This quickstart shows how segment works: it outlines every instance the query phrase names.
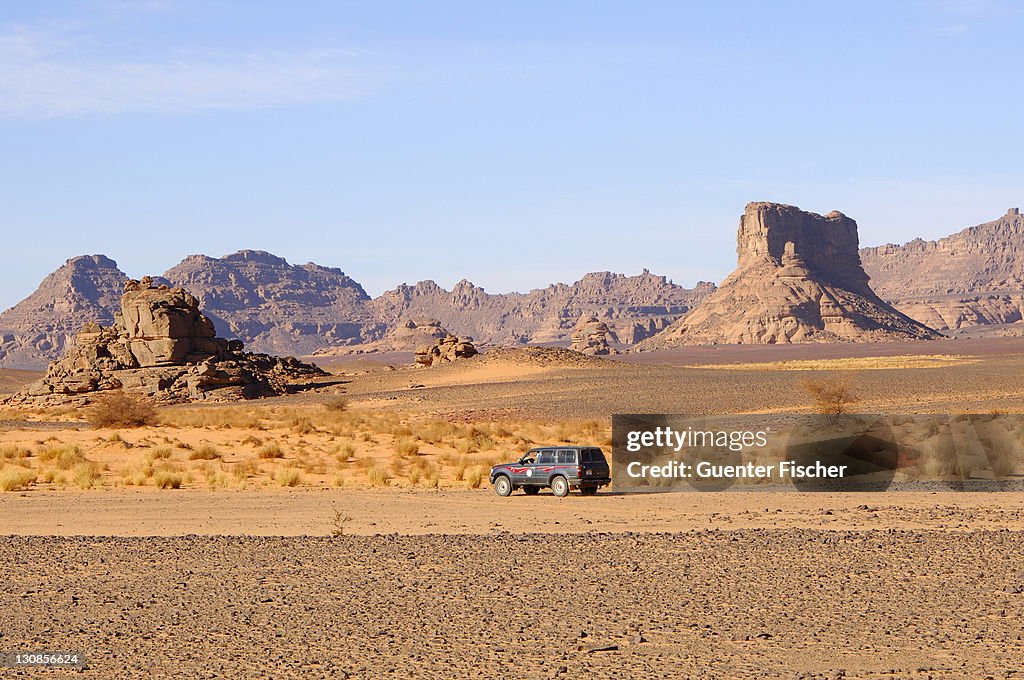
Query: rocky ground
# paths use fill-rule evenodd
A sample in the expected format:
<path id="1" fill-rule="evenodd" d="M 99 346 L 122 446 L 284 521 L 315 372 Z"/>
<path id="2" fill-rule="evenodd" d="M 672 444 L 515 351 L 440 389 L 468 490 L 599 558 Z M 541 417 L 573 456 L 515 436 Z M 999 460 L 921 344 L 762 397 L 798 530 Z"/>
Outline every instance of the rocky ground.
<path id="1" fill-rule="evenodd" d="M 10 565 L 0 597 L 0 649 L 77 649 L 89 658 L 84 677 L 111 678 L 147 675 L 186 677 L 624 677 L 1013 678 L 1023 674 L 1020 621 L 1024 611 L 1024 576 L 1019 558 L 1024 542 L 1021 532 L 833 531 L 794 529 L 690 532 L 674 534 L 612 534 L 254 538 L 250 537 L 102 538 L 0 537 L 0 562 Z"/>

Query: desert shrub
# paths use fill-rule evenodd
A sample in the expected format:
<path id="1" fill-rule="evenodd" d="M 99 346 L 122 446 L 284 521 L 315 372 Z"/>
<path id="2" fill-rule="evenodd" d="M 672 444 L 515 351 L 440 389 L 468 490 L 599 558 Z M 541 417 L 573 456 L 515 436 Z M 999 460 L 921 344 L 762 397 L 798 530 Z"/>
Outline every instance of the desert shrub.
<path id="1" fill-rule="evenodd" d="M 480 466 L 474 466 L 465 475 L 469 488 L 476 489 L 480 487 L 483 479 L 483 468 Z"/>
<path id="2" fill-rule="evenodd" d="M 204 443 L 198 448 L 191 452 L 188 457 L 189 460 L 213 460 L 222 458 L 222 455 L 214 445 L 208 443 Z"/>
<path id="3" fill-rule="evenodd" d="M 344 398 L 339 396 L 330 398 L 325 401 L 324 404 L 325 409 L 329 412 L 336 413 L 342 413 L 348 410 L 348 401 Z"/>
<path id="4" fill-rule="evenodd" d="M 179 489 L 183 483 L 182 475 L 168 470 L 159 470 L 153 476 L 154 484 L 161 489 Z"/>
<path id="5" fill-rule="evenodd" d="M 161 460 L 165 460 L 170 458 L 172 454 L 171 448 L 167 447 L 158 447 L 160 448 L 153 449 L 150 454 L 153 459 Z"/>
<path id="6" fill-rule="evenodd" d="M 96 485 L 100 478 L 100 473 L 97 466 L 94 463 L 88 462 L 77 464 L 72 471 L 72 480 L 75 485 L 82 489 L 89 489 Z"/>
<path id="7" fill-rule="evenodd" d="M 18 460 L 31 457 L 32 453 L 29 449 L 15 445 L 5 445 L 0 447 L 0 461 L 5 460 Z"/>
<path id="8" fill-rule="evenodd" d="M 467 466 L 466 460 L 464 456 L 460 456 L 456 464 L 454 472 L 454 477 L 456 481 L 463 481 L 466 472 Z"/>
<path id="9" fill-rule="evenodd" d="M 390 479 L 386 471 L 382 468 L 375 465 L 367 470 L 367 476 L 370 486 L 374 487 L 378 487 L 387 485 Z"/>
<path id="10" fill-rule="evenodd" d="M 153 406 L 143 397 L 119 390 L 101 394 L 86 411 L 86 417 L 89 423 L 97 428 L 116 427 L 140 427 L 154 424 L 156 420 L 156 412 Z"/>
<path id="11" fill-rule="evenodd" d="M 295 487 L 301 483 L 301 472 L 295 468 L 283 468 L 277 472 L 275 478 L 279 485 L 285 487 Z"/>
<path id="12" fill-rule="evenodd" d="M 292 430 L 297 434 L 310 434 L 317 431 L 309 417 L 297 417 L 292 419 L 291 426 Z"/>
<path id="13" fill-rule="evenodd" d="M 248 445 L 259 446 L 263 444 L 263 440 L 259 438 L 252 435 L 247 435 L 240 443 L 243 445 Z"/>
<path id="14" fill-rule="evenodd" d="M 408 456 L 417 454 L 419 451 L 419 443 L 413 439 L 407 438 L 396 439 L 393 445 L 393 448 L 396 453 L 402 456 Z"/>
<path id="15" fill-rule="evenodd" d="M 275 441 L 269 441 L 257 450 L 257 454 L 260 459 L 278 459 L 284 457 L 284 453 L 280 445 Z"/>
<path id="16" fill-rule="evenodd" d="M 4 469 L 0 471 L 0 490 L 7 491 L 14 491 L 23 490 L 36 481 L 36 474 L 34 471 L 21 469 Z"/>
<path id="17" fill-rule="evenodd" d="M 55 444 L 47 447 L 38 452 L 37 456 L 40 461 L 53 465 L 62 470 L 68 470 L 81 463 L 85 462 L 85 458 L 77 445 L 67 444 Z"/>
<path id="18" fill-rule="evenodd" d="M 800 381 L 800 385 L 812 400 L 816 412 L 827 415 L 838 415 L 849 412 L 849 407 L 860 400 L 852 391 L 852 378 L 848 375 L 841 376 L 832 376 L 819 379 L 805 378 Z"/>
<path id="19" fill-rule="evenodd" d="M 249 459 L 236 463 L 232 469 L 232 473 L 235 478 L 241 481 L 246 479 L 250 476 L 257 475 L 260 471 L 260 467 L 257 461 Z"/>
<path id="20" fill-rule="evenodd" d="M 336 459 L 340 462 L 347 462 L 349 458 L 355 457 L 356 452 L 355 447 L 349 443 L 345 443 L 336 447 L 335 454 Z"/>

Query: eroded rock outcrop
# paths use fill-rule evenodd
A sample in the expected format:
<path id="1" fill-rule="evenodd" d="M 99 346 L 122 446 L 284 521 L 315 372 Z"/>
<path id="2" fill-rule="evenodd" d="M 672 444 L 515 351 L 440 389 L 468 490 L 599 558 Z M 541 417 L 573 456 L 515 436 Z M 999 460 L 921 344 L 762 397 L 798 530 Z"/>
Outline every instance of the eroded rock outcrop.
<path id="1" fill-rule="evenodd" d="M 472 357 L 478 353 L 474 345 L 467 340 L 451 335 L 447 335 L 432 345 L 421 347 L 415 351 L 415 362 L 417 366 L 424 367 L 432 366 Z"/>
<path id="2" fill-rule="evenodd" d="M 111 259 L 102 255 L 87 255 L 68 259 L 66 263 L 46 277 L 32 294 L 0 315 L 0 367 L 38 368 L 63 355 L 74 340 L 76 334 L 86 322 L 95 321 L 109 325 L 113 322 L 126 276 Z"/>
<path id="3" fill-rule="evenodd" d="M 936 338 L 940 334 L 894 309 L 872 291 L 858 255 L 857 223 L 836 210 L 824 216 L 780 204 L 760 202 L 748 204 L 740 222 L 737 238 L 738 268 L 694 311 L 655 336 L 639 344 L 641 349 L 690 344 L 740 343 L 778 343 L 820 341 L 882 341 Z"/>
<path id="4" fill-rule="evenodd" d="M 1024 217 L 1018 208 L 1012 208 L 999 219 L 968 228 L 950 236 L 933 241 L 915 239 L 903 245 L 890 244 L 860 250 L 863 265 L 877 293 L 907 315 L 934 328 L 954 330 L 983 326 L 1021 323 L 1024 318 Z"/>
<path id="5" fill-rule="evenodd" d="M 593 315 L 584 315 L 577 324 L 571 336 L 571 349 L 586 355 L 595 356 L 609 355 L 618 352 L 609 344 L 609 340 L 617 344 L 619 341 L 615 334 L 610 330 L 608 325 Z"/>
<path id="6" fill-rule="evenodd" d="M 196 298 L 179 287 L 157 286 L 148 278 L 126 281 L 118 312 L 111 327 L 89 322 L 81 329 L 66 356 L 50 365 L 44 378 L 27 386 L 9 399 L 10 404 L 35 403 L 51 404 L 89 400 L 90 395 L 106 390 L 122 389 L 142 394 L 162 402 L 254 398 L 284 393 L 293 382 L 326 375 L 320 368 L 288 358 L 243 352 L 242 341 L 217 338 L 212 321 L 201 313 Z"/>

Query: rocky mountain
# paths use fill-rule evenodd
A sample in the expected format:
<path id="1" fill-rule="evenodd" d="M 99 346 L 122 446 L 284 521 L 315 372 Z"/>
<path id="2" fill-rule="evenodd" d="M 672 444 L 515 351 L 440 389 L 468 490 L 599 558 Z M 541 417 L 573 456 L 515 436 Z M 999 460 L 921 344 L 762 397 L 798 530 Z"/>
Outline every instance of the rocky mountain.
<path id="1" fill-rule="evenodd" d="M 781 204 L 760 202 L 748 204 L 740 221 L 737 237 L 738 268 L 695 310 L 660 333 L 640 344 L 640 350 L 690 344 L 736 343 L 779 343 L 820 341 L 879 341 L 936 338 L 939 334 L 887 305 L 870 287 L 858 255 L 857 223 L 836 210 L 824 216 Z"/>
<path id="2" fill-rule="evenodd" d="M 313 264 L 291 265 L 284 259 L 262 251 L 245 250 L 220 258 L 193 254 L 163 275 L 172 285 L 180 286 L 198 298 L 200 306 L 214 322 L 219 335 L 231 338 L 240 338 L 252 349 L 269 353 L 304 355 L 328 345 L 345 345 L 357 343 L 383 332 L 366 308 L 370 298 L 362 287 L 339 269 Z"/>
<path id="3" fill-rule="evenodd" d="M 607 323 L 621 343 L 633 344 L 663 329 L 697 305 L 715 289 L 713 284 L 701 282 L 691 290 L 646 271 L 635 277 L 605 272 L 588 274 L 573 284 L 558 283 L 526 293 L 491 294 L 467 281 L 461 281 L 449 292 L 430 280 L 412 286 L 402 285 L 372 300 L 369 306 L 376 319 L 390 328 L 407 318 L 422 317 L 437 319 L 443 327 L 460 336 L 469 336 L 479 343 L 504 345 L 517 344 L 550 344 L 568 342 L 578 320 L 584 315 L 592 315 Z"/>
<path id="4" fill-rule="evenodd" d="M 0 367 L 39 367 L 62 355 L 77 333 L 87 322 L 94 321 L 107 325 L 113 323 L 115 313 L 119 308 L 124 281 L 128 278 L 118 267 L 116 262 L 102 255 L 90 255 L 72 258 L 42 281 L 36 291 L 15 306 L 0 314 Z"/>
<path id="5" fill-rule="evenodd" d="M 890 244 L 861 250 L 861 259 L 873 287 L 880 295 L 909 316 L 937 329 L 959 329 L 974 326 L 1020 322 L 1024 316 L 1024 217 L 1016 207 L 999 219 L 968 228 L 950 236 L 933 241 L 916 239 L 903 245 Z"/>
<path id="6" fill-rule="evenodd" d="M 714 290 L 713 284 L 701 283 L 692 291 L 646 271 L 636 277 L 605 272 L 587 275 L 573 285 L 560 283 L 526 293 L 492 294 L 464 280 L 448 292 L 432 281 L 400 286 L 372 300 L 360 285 L 338 269 L 314 264 L 294 265 L 268 252 L 245 250 L 220 258 L 191 255 L 153 282 L 179 286 L 195 296 L 221 337 L 241 339 L 249 349 L 277 354 L 303 355 L 352 351 L 413 350 L 423 342 L 406 325 L 429 327 L 435 321 L 452 333 L 490 344 L 568 343 L 576 323 L 584 314 L 602 320 L 622 344 L 631 344 L 668 326 Z M 0 366 L 41 367 L 63 355 L 73 335 L 91 320 L 106 325 L 113 323 L 126 275 L 102 255 L 74 259 L 48 277 L 34 294 L 0 316 Z"/>

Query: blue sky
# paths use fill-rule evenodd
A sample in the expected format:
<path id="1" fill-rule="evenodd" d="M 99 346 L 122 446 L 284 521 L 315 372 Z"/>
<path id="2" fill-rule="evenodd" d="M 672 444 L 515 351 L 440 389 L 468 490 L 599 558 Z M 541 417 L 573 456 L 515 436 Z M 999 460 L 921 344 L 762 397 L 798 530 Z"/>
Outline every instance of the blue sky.
<path id="1" fill-rule="evenodd" d="M 876 2 L 236 2 L 156 0 L 28 1 L 0 5 L 0 224 L 3 230 L 0 309 L 16 303 L 69 256 L 106 253 L 133 276 L 162 272 L 190 253 L 221 255 L 243 248 L 266 249 L 290 260 L 339 266 L 375 294 L 402 282 L 433 278 L 446 287 L 465 277 L 493 292 L 527 290 L 601 269 L 635 274 L 645 267 L 689 286 L 701 279 L 720 281 L 734 267 L 736 222 L 748 200 L 775 200 L 823 213 L 837 208 L 859 221 L 862 245 L 942 236 L 1024 204 L 1022 55 L 1020 33 L 1024 4 L 991 0 Z"/>

